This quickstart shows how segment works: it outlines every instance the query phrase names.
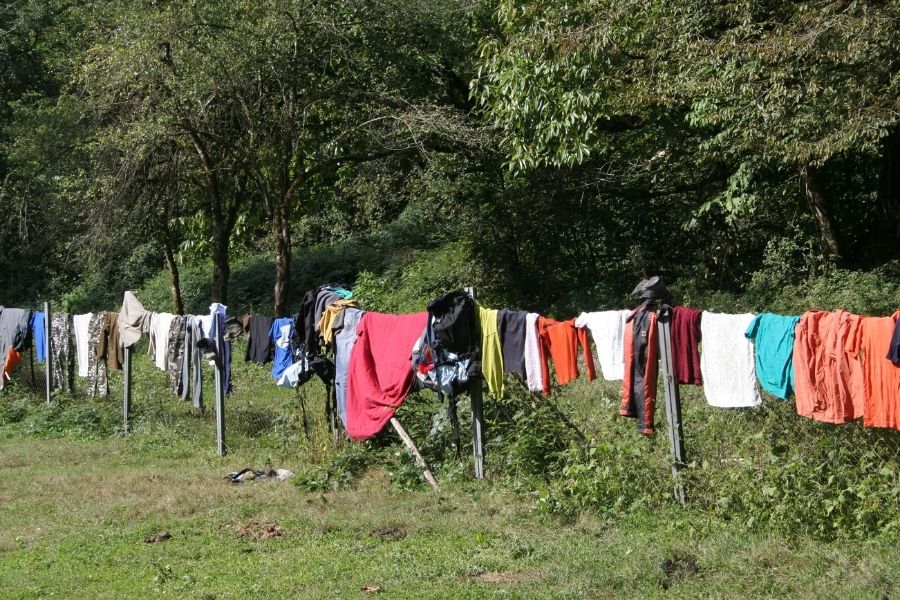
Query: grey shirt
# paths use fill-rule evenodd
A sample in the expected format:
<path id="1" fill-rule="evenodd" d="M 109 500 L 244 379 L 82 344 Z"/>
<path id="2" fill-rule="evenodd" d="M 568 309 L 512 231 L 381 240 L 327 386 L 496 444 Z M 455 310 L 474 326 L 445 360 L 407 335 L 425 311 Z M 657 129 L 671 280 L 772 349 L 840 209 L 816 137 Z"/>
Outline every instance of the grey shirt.
<path id="1" fill-rule="evenodd" d="M 27 309 L 9 308 L 0 307 L 0 362 L 4 359 L 10 345 L 16 350 L 21 352 L 25 349 L 29 336 L 29 323 L 32 311 Z"/>

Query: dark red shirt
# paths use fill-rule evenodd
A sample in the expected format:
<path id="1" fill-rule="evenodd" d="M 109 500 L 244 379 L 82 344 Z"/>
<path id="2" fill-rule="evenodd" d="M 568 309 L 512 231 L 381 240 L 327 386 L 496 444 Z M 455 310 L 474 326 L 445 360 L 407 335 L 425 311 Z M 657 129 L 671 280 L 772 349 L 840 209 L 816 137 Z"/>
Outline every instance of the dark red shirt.
<path id="1" fill-rule="evenodd" d="M 687 384 L 702 385 L 699 351 L 699 343 L 701 339 L 700 321 L 701 317 L 701 310 L 679 306 L 674 308 L 671 331 L 672 348 L 675 376 L 678 384 Z"/>

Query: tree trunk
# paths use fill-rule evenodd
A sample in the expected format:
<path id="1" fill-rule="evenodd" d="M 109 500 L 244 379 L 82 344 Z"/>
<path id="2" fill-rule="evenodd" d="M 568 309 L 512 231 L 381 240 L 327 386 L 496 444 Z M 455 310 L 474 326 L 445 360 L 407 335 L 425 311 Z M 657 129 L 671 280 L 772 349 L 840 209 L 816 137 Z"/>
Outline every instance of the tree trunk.
<path id="1" fill-rule="evenodd" d="M 164 251 L 167 267 L 170 273 L 170 289 L 172 297 L 173 308 L 173 312 L 178 315 L 184 315 L 183 301 L 180 286 L 180 276 L 177 264 L 175 259 L 173 245 L 170 236 L 166 234 L 163 237 L 163 243 Z"/>
<path id="2" fill-rule="evenodd" d="M 212 284 L 211 293 L 211 301 L 220 303 L 227 304 L 228 292 L 228 285 L 230 274 L 229 251 L 229 236 L 222 223 L 217 227 L 214 222 L 213 229 L 213 240 L 211 257 L 213 264 Z"/>
<path id="3" fill-rule="evenodd" d="M 226 214 L 223 196 L 213 162 L 203 141 L 195 129 L 188 123 L 188 133 L 197 153 L 204 172 L 208 197 L 210 204 L 210 215 L 212 227 L 212 251 L 211 256 L 213 267 L 211 290 L 211 301 L 227 304 L 228 290 L 228 282 L 230 275 L 229 253 L 230 235 L 236 214 L 239 201 L 234 202 L 231 211 Z M 234 198 L 241 199 L 244 190 L 239 188 Z"/>
<path id="4" fill-rule="evenodd" d="M 824 250 L 839 260 L 843 258 L 840 246 L 836 237 L 831 219 L 828 212 L 824 190 L 817 168 L 813 165 L 805 165 L 800 172 L 804 187 L 804 191 L 809 202 L 814 216 L 817 222 Z"/>
<path id="5" fill-rule="evenodd" d="M 282 199 L 280 205 L 276 207 L 272 220 L 272 229 L 275 239 L 275 260 L 276 272 L 274 292 L 275 316 L 280 317 L 289 316 L 291 307 L 291 224 L 286 204 L 288 200 Z"/>
<path id="6" fill-rule="evenodd" d="M 882 166 L 880 175 L 878 199 L 879 219 L 881 228 L 877 235 L 886 237 L 879 246 L 885 249 L 890 256 L 895 256 L 900 249 L 900 125 L 895 125 L 890 132 L 882 141 Z"/>

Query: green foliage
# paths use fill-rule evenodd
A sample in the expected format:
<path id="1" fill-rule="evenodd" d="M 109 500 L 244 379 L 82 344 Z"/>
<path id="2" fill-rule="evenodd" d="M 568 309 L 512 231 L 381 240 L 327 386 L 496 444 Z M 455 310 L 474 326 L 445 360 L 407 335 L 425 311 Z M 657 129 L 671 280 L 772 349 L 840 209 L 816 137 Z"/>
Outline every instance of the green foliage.
<path id="1" fill-rule="evenodd" d="M 877 533 L 889 534 L 900 526 L 897 512 L 883 509 L 896 505 L 900 494 L 900 478 L 896 475 L 900 461 L 900 444 L 893 432 L 863 429 L 859 424 L 835 426 L 798 418 L 791 402 L 769 400 L 758 410 L 732 415 L 718 411 L 708 421 L 696 424 L 695 450 L 686 474 L 695 501 L 719 515 L 752 527 L 768 527 L 789 533 L 810 535 L 827 539 L 843 536 L 865 538 Z"/>
<path id="2" fill-rule="evenodd" d="M 697 7 L 689 2 L 646 3 L 542 0 L 527 2 L 499 1 L 496 12 L 497 31 L 481 40 L 479 72 L 473 83 L 473 94 L 494 124 L 501 129 L 510 167 L 520 171 L 544 165 L 572 165 L 585 162 L 591 155 L 606 155 L 623 131 L 637 127 L 672 126 L 689 136 L 700 133 L 699 149 L 718 159 L 751 156 L 793 164 L 821 163 L 840 152 L 874 147 L 896 120 L 891 107 L 896 95 L 895 67 L 888 58 L 900 49 L 892 30 L 897 15 L 895 6 L 861 2 L 849 6 L 826 3 Z M 662 149 L 643 147 L 645 160 Z"/>
<path id="3" fill-rule="evenodd" d="M 71 396 L 63 393 L 54 393 L 52 402 L 49 406 L 35 395 L 4 390 L 3 396 L 0 400 L 0 426 L 10 426 L 25 435 L 40 437 L 53 437 L 63 435 L 81 439 L 95 439 L 109 436 L 115 433 L 119 422 L 118 409 L 107 402 L 77 400 Z"/>
<path id="4" fill-rule="evenodd" d="M 381 275 L 365 272 L 361 273 L 355 284 L 354 290 L 364 309 L 398 313 L 418 312 L 424 309 L 427 302 L 447 291 L 478 283 L 476 267 L 468 249 L 460 244 L 449 244 L 438 249 L 413 252 L 406 256 L 401 264 L 394 266 Z"/>
<path id="5" fill-rule="evenodd" d="M 638 509 L 654 508 L 671 502 L 668 482 L 664 476 L 665 468 L 664 456 L 660 452 L 648 453 L 647 448 L 632 438 L 591 444 L 585 447 L 574 446 L 563 455 L 564 463 L 559 477 L 553 478 L 539 497 L 540 507 L 552 513 L 572 517 L 587 509 L 603 514 L 621 514 Z"/>
<path id="6" fill-rule="evenodd" d="M 293 484 L 300 489 L 309 492 L 323 492 L 344 489 L 352 483 L 360 473 L 370 466 L 373 462 L 372 455 L 366 444 L 350 444 L 343 451 L 333 458 L 330 464 L 326 466 L 318 465 L 311 465 L 302 472 L 296 474 Z"/>

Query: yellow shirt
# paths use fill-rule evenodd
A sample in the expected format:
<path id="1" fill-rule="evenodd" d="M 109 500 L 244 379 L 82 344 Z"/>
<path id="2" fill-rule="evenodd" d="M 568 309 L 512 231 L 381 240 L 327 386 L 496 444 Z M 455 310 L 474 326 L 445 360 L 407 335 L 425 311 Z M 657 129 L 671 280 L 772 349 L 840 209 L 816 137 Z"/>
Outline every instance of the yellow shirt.
<path id="1" fill-rule="evenodd" d="M 338 314 L 348 306 L 358 307 L 357 301 L 352 299 L 345 300 L 341 299 L 334 302 L 326 307 L 316 327 L 325 344 L 331 347 L 333 339 L 332 325 Z"/>
<path id="2" fill-rule="evenodd" d="M 498 310 L 486 309 L 478 306 L 480 324 L 481 328 L 481 349 L 482 371 L 490 393 L 496 398 L 502 398 L 504 390 L 504 369 L 502 351 L 498 329 Z"/>

